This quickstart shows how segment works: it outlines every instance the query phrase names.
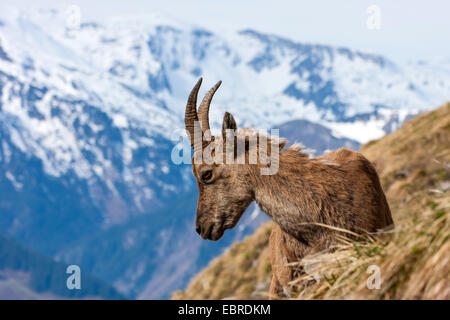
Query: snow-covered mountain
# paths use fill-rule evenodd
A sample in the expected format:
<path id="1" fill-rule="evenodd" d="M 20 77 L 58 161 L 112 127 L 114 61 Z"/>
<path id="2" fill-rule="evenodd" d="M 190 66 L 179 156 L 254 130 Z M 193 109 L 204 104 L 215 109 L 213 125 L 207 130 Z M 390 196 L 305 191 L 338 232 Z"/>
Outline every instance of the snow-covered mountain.
<path id="1" fill-rule="evenodd" d="M 365 142 L 393 130 L 409 116 L 441 104 L 450 97 L 450 66 L 423 62 L 400 66 L 382 56 L 322 45 L 304 44 L 250 30 L 229 34 L 215 34 L 198 26 L 155 15 L 136 20 L 116 19 L 103 24 L 84 22 L 77 28 L 67 27 L 65 14 L 52 9 L 30 14 L 18 14 L 0 18 L 0 230 L 35 250 L 81 266 L 102 279 L 113 282 L 120 291 L 130 296 L 144 298 L 166 297 L 174 289 L 182 288 L 191 275 L 232 242 L 253 231 L 265 217 L 252 207 L 237 229 L 228 233 L 220 243 L 203 242 L 195 233 L 193 226 L 196 191 L 189 166 L 172 164 L 170 156 L 179 134 L 184 134 L 183 118 L 187 95 L 199 77 L 204 76 L 203 93 L 220 78 L 224 82 L 211 107 L 211 123 L 217 130 L 225 110 L 232 112 L 240 125 L 264 128 L 288 128 L 288 135 L 308 146 L 319 146 L 319 153 L 329 147 L 344 146 L 357 147 L 357 142 Z M 310 134 L 315 127 L 321 135 Z"/>

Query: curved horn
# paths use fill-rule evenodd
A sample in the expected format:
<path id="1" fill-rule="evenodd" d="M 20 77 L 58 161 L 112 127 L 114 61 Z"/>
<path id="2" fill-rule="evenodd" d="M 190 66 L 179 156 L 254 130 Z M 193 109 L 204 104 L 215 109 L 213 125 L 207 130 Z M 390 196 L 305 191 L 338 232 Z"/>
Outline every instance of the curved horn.
<path id="1" fill-rule="evenodd" d="M 203 99 L 199 107 L 198 112 L 203 133 L 206 133 L 207 130 L 210 130 L 209 119 L 209 111 L 211 102 L 214 95 L 217 90 L 220 86 L 222 82 L 223 81 L 219 81 L 209 90 Z M 206 138 L 210 139 L 210 136 Z"/>
<path id="2" fill-rule="evenodd" d="M 196 107 L 198 92 L 202 82 L 202 78 L 200 78 L 192 90 L 189 96 L 186 107 L 185 114 L 185 122 L 186 130 L 189 136 L 192 148 L 194 149 L 194 140 L 195 126 L 198 125 L 198 118 L 197 114 Z"/>

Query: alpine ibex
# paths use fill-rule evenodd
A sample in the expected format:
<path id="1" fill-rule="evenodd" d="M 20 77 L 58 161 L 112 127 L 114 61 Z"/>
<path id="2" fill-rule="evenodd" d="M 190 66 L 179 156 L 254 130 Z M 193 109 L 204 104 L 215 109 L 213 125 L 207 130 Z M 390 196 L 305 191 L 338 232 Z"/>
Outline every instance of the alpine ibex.
<path id="1" fill-rule="evenodd" d="M 258 160 L 254 163 L 250 163 L 250 153 L 256 148 L 257 152 L 262 151 L 261 134 L 257 134 L 258 143 L 251 145 L 249 138 L 250 129 L 237 129 L 236 123 L 232 115 L 226 112 L 224 116 L 221 135 L 211 138 L 209 122 L 209 109 L 212 97 L 222 82 L 217 83 L 205 96 L 197 112 L 196 107 L 197 96 L 201 83 L 201 78 L 189 95 L 185 113 L 185 123 L 194 153 L 192 170 L 199 188 L 199 197 L 196 212 L 196 230 L 202 238 L 216 241 L 220 239 L 226 230 L 234 227 L 248 206 L 254 201 L 274 222 L 270 242 L 273 275 L 270 291 L 271 295 L 278 296 L 284 292 L 293 276 L 293 268 L 286 264 L 299 261 L 306 255 L 313 251 L 327 248 L 332 242 L 337 228 L 349 230 L 355 233 L 375 232 L 393 224 L 389 207 L 377 174 L 372 164 L 360 153 L 344 149 L 340 149 L 319 157 L 311 159 L 297 147 L 284 148 L 286 142 L 281 142 L 277 151 L 278 171 L 273 174 L 261 174 L 261 168 L 268 165 Z M 231 163 L 222 160 L 231 154 L 235 159 L 239 154 L 235 146 L 240 144 L 245 146 L 243 154 L 245 162 Z M 214 162 L 197 161 L 207 148 L 214 157 Z M 233 148 L 229 148 L 230 137 L 227 133 L 235 130 L 232 143 Z M 272 154 L 275 150 L 270 142 L 266 152 Z M 223 156 L 216 157 L 221 151 Z"/>

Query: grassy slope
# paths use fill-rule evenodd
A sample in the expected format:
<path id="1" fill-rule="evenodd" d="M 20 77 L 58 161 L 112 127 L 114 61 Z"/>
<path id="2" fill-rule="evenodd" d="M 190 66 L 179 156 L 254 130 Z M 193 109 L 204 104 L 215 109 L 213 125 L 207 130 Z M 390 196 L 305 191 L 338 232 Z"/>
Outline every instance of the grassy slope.
<path id="1" fill-rule="evenodd" d="M 310 277 L 313 273 L 321 279 L 305 289 L 296 291 L 296 297 L 304 299 L 450 299 L 450 186 L 450 102 L 440 108 L 420 116 L 407 122 L 397 131 L 379 140 L 370 142 L 361 148 L 361 152 L 375 164 L 388 199 L 396 225 L 396 229 L 377 238 L 354 242 L 343 239 L 334 252 L 323 256 L 305 278 Z M 174 294 L 173 299 L 219 299 L 228 298 L 247 299 L 267 297 L 267 290 L 271 275 L 268 246 L 271 223 L 267 223 L 253 235 L 234 245 L 193 279 L 185 291 L 178 291 Z M 379 290 L 369 290 L 366 285 L 369 275 L 366 268 L 371 265 L 379 266 L 381 273 L 381 286 Z"/>

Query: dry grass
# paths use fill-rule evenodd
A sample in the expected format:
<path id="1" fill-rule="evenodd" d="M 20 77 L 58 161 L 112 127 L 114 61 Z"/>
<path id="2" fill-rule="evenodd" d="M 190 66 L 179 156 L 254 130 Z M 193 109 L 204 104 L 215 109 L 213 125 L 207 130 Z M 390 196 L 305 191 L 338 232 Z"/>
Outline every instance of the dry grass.
<path id="1" fill-rule="evenodd" d="M 448 241 L 450 228 L 450 210 L 447 196 L 435 209 L 427 210 L 422 217 L 414 217 L 401 222 L 397 228 L 377 237 L 370 237 L 363 241 L 351 241 L 343 238 L 332 253 L 323 253 L 300 263 L 304 266 L 315 266 L 310 267 L 307 274 L 292 282 L 293 285 L 312 276 L 320 280 L 299 292 L 296 298 L 305 299 L 450 299 L 450 242 Z M 368 268 L 373 265 L 380 269 L 381 284 L 379 289 L 368 289 L 367 282 L 373 271 L 368 273 Z"/>
<path id="2" fill-rule="evenodd" d="M 330 251 L 299 261 L 308 273 L 292 282 L 294 297 L 301 299 L 450 299 L 450 179 L 450 103 L 442 107 L 405 123 L 398 131 L 379 140 L 371 142 L 362 147 L 361 152 L 375 164 L 392 211 L 396 228 L 379 236 L 367 237 L 360 241 L 351 241 L 342 236 L 338 245 Z M 267 244 L 271 224 L 267 224 L 250 237 L 232 247 L 222 256 L 214 260 L 211 265 L 194 278 L 186 290 L 177 292 L 173 299 L 218 299 L 229 298 L 246 299 L 267 297 L 267 289 L 271 274 Z M 379 267 L 381 278 L 380 289 L 367 289 L 367 281 L 370 276 L 366 271 L 371 264 Z M 309 278 L 307 288 L 298 286 Z"/>

